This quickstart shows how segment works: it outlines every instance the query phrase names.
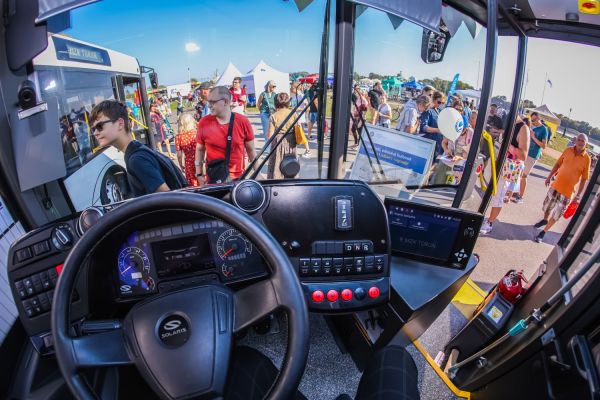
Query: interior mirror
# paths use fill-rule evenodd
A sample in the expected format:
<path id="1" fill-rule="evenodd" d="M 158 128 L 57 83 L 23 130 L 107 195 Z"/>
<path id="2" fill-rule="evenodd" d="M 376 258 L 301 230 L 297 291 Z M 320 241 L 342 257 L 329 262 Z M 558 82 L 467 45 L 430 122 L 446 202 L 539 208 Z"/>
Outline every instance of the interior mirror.
<path id="1" fill-rule="evenodd" d="M 440 29 L 440 33 L 423 28 L 421 52 L 421 57 L 424 62 L 428 64 L 431 63 L 438 63 L 442 61 L 449 41 L 451 37 L 445 25 L 441 24 Z"/>

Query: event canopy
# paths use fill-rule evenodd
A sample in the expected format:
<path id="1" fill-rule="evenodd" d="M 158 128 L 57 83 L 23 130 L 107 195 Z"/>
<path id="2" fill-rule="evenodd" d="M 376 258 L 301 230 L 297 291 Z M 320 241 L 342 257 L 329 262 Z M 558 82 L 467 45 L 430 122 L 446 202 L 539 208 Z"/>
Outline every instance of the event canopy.
<path id="1" fill-rule="evenodd" d="M 385 78 L 382 82 L 382 86 L 386 92 L 398 90 L 402 87 L 403 80 L 399 77 L 395 76 Z"/>
<path id="2" fill-rule="evenodd" d="M 246 90 L 248 95 L 253 94 L 257 97 L 263 91 L 266 84 L 269 80 L 273 80 L 277 86 L 276 92 L 278 93 L 285 92 L 289 94 L 289 88 L 290 84 L 289 77 L 289 73 L 279 71 L 271 67 L 261 60 L 252 70 L 242 77 L 242 85 L 246 85 Z"/>
<path id="3" fill-rule="evenodd" d="M 551 129 L 552 133 L 556 132 L 561 123 L 561 121 L 545 104 L 533 109 L 529 108 L 530 109 L 525 109 L 525 113 L 528 117 L 534 111 L 538 113 L 542 120 L 544 120 L 549 128 Z"/>
<path id="4" fill-rule="evenodd" d="M 411 89 L 422 90 L 424 86 L 420 83 L 413 80 L 414 81 L 409 81 L 402 84 L 403 89 L 404 88 Z"/>
<path id="5" fill-rule="evenodd" d="M 225 70 L 218 79 L 215 84 L 215 86 L 231 86 L 234 77 L 240 77 L 242 74 L 236 66 L 230 62 L 229 62 Z"/>

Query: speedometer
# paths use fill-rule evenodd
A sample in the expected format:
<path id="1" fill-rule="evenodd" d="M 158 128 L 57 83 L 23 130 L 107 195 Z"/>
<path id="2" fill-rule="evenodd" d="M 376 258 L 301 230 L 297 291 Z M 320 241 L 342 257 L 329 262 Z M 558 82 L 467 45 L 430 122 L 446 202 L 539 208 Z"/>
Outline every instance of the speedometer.
<path id="1" fill-rule="evenodd" d="M 120 252 L 118 258 L 118 269 L 120 285 L 119 290 L 122 295 L 131 295 L 148 293 L 155 290 L 155 282 L 151 274 L 151 268 L 150 261 L 145 251 L 137 247 L 125 247 Z"/>
<path id="2" fill-rule="evenodd" d="M 252 253 L 252 244 L 238 231 L 234 229 L 230 229 L 223 232 L 219 237 L 217 243 L 217 253 L 222 260 L 227 260 L 231 261 L 244 259 Z"/>

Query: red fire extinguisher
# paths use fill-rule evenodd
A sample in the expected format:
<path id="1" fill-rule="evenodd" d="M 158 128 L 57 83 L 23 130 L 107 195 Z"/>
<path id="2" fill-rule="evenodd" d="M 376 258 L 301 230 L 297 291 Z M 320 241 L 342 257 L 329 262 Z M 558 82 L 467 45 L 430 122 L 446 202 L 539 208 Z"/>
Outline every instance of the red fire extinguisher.
<path id="1" fill-rule="evenodd" d="M 523 287 L 522 282 L 528 283 L 527 279 L 524 276 L 523 271 L 510 270 L 499 282 L 497 288 L 498 292 L 508 301 L 514 305 L 526 292 L 527 288 Z"/>

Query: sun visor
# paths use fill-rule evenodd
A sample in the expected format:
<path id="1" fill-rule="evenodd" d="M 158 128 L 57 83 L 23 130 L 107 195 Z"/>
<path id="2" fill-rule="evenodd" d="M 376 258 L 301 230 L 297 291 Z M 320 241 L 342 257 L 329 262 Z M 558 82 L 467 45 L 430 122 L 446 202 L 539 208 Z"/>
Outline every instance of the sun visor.
<path id="1" fill-rule="evenodd" d="M 414 1 L 416 0 L 351 0 L 355 3 L 374 8 L 395 16 L 412 22 L 427 29 L 435 32 L 439 32 L 439 25 L 442 13 L 442 0 Z M 392 22 L 397 21 L 392 19 Z"/>
<path id="2" fill-rule="evenodd" d="M 92 3 L 99 1 L 100 0 L 38 0 L 39 7 L 38 10 L 38 15 L 35 21 L 37 23 L 39 23 L 67 12 L 73 9 Z"/>

